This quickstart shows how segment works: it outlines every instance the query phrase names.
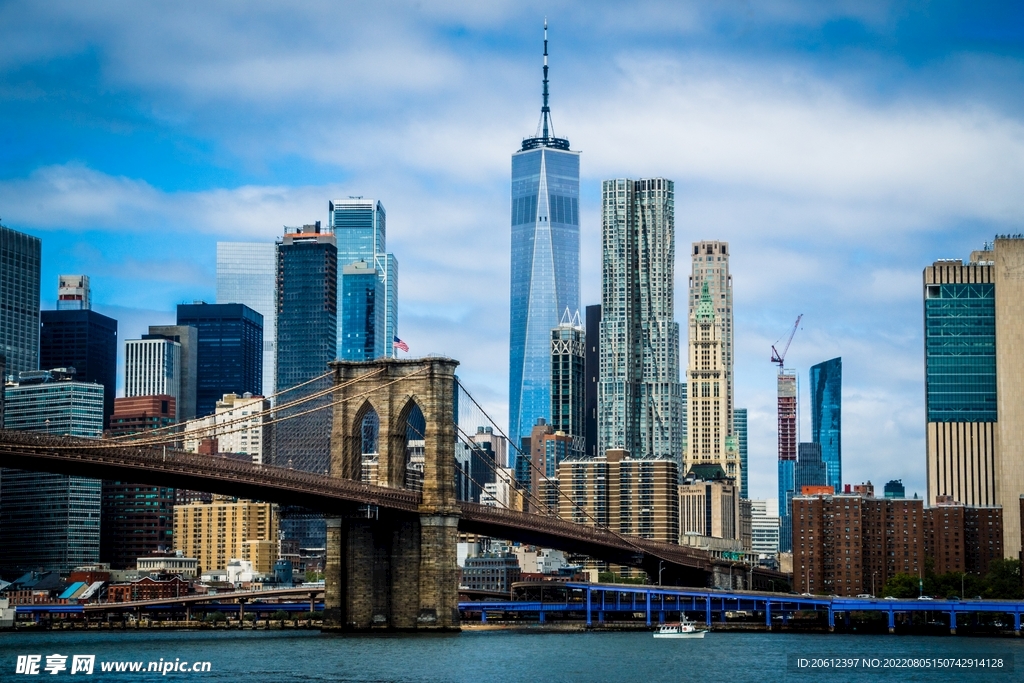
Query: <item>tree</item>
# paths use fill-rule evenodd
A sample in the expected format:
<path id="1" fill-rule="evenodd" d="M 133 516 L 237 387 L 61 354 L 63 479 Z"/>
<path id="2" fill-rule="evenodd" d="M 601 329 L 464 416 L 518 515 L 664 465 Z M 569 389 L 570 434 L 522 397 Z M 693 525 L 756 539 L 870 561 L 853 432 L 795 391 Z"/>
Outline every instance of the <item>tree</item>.
<path id="1" fill-rule="evenodd" d="M 984 580 L 984 597 L 996 599 L 1021 599 L 1024 595 L 1021 586 L 1021 565 L 1019 560 L 1011 559 L 993 560 L 989 566 L 989 571 Z"/>
<path id="2" fill-rule="evenodd" d="M 919 586 L 919 577 L 914 575 L 901 573 L 890 578 L 885 584 L 882 591 L 882 596 L 890 596 L 898 598 L 913 598 L 918 597 L 920 589 Z"/>

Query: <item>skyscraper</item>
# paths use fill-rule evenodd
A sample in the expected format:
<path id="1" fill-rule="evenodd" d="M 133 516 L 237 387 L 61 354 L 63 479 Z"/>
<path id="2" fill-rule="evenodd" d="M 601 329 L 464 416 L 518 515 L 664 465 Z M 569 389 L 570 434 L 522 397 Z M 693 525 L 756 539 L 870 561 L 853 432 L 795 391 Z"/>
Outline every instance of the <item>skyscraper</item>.
<path id="1" fill-rule="evenodd" d="M 777 380 L 778 432 L 778 492 L 780 512 L 780 552 L 789 552 L 792 548 L 792 532 L 791 503 L 795 488 L 795 468 L 797 460 L 797 375 L 791 370 L 780 368 Z"/>
<path id="2" fill-rule="evenodd" d="M 262 395 L 263 353 L 263 316 L 243 303 L 209 304 L 201 302 L 192 304 L 178 304 L 177 309 L 177 325 L 195 327 L 197 332 L 196 401 L 196 415 L 201 417 L 213 414 L 218 401 L 226 394 L 245 394 Z"/>
<path id="3" fill-rule="evenodd" d="M 180 361 L 178 375 L 178 391 L 175 395 L 178 404 L 177 420 L 184 421 L 196 417 L 196 404 L 198 375 L 198 329 L 189 325 L 161 325 L 149 327 L 149 333 L 143 336 L 143 340 L 157 340 L 162 339 L 174 342 L 180 345 Z M 129 394 L 125 396 L 148 394 Z"/>
<path id="4" fill-rule="evenodd" d="M 668 458 L 680 463 L 682 456 L 684 414 L 682 386 L 679 380 L 679 326 L 674 320 L 674 183 L 668 179 L 658 178 L 637 180 L 623 179 L 604 181 L 602 188 L 602 303 L 600 345 L 601 362 L 599 390 L 599 451 L 615 448 L 629 450 L 633 458 Z"/>
<path id="5" fill-rule="evenodd" d="M 598 453 L 598 389 L 600 377 L 600 337 L 601 305 L 596 305 L 586 306 L 585 335 L 586 348 L 585 359 L 586 386 L 585 391 L 585 451 L 586 457 L 596 457 Z"/>
<path id="6" fill-rule="evenodd" d="M 41 252 L 41 242 L 39 238 L 30 236 L 0 225 L 0 319 L 0 353 L 6 357 L 6 374 L 16 377 L 20 371 L 38 370 Z"/>
<path id="7" fill-rule="evenodd" d="M 171 340 L 156 336 L 139 340 L 127 340 L 125 347 L 125 380 L 124 389 L 126 397 L 161 395 L 169 395 L 178 400 L 180 388 L 181 358 L 181 344 Z M 183 419 L 179 409 L 177 419 Z"/>
<path id="8" fill-rule="evenodd" d="M 925 320 L 926 430 L 929 502 L 934 505 L 938 496 L 948 496 L 968 506 L 1001 505 L 1004 511 L 1017 509 L 1024 490 L 1024 407 L 1019 399 L 1019 387 L 1024 381 L 1024 365 L 1018 349 L 1024 348 L 1024 329 L 1019 312 L 1020 301 L 1024 299 L 1024 281 L 1019 277 L 1024 263 L 1024 238 L 997 235 L 994 242 L 971 254 L 968 264 L 959 259 L 940 259 L 924 269 L 923 286 Z M 1018 514 L 1004 515 L 1002 548 L 1007 558 L 1017 558 L 1021 547 L 1021 529 Z"/>
<path id="9" fill-rule="evenodd" d="M 385 284 L 371 263 L 357 261 L 342 266 L 340 273 L 339 326 L 339 357 L 343 360 L 365 361 L 385 356 L 384 348 L 391 348 L 391 339 L 385 339 Z"/>
<path id="10" fill-rule="evenodd" d="M 825 465 L 827 474 L 825 484 L 833 487 L 836 493 L 840 492 L 842 481 L 841 438 L 841 406 L 842 362 L 841 358 L 835 358 L 810 367 L 811 414 L 812 420 L 812 442 L 821 446 L 821 458 Z"/>
<path id="11" fill-rule="evenodd" d="M 714 241 L 693 242 L 691 247 L 692 269 L 689 280 L 688 309 L 690 316 L 701 303 L 702 287 L 706 282 L 712 307 L 721 327 L 721 351 L 724 379 L 726 420 L 730 430 L 729 435 L 733 435 L 734 415 L 734 384 L 733 291 L 729 263 L 730 252 L 728 242 Z"/>
<path id="12" fill-rule="evenodd" d="M 556 432 L 561 432 L 570 437 L 569 458 L 583 457 L 585 450 L 585 390 L 586 386 L 585 363 L 585 331 L 577 314 L 570 318 L 567 310 L 562 322 L 551 330 L 551 425 Z"/>
<path id="13" fill-rule="evenodd" d="M 716 312 L 707 281 L 702 284 L 701 303 L 691 312 L 689 328 L 689 346 L 687 378 L 688 404 L 688 432 L 686 462 L 687 473 L 693 466 L 717 465 L 738 485 L 742 475 L 738 450 L 731 435 L 732 426 L 729 420 L 726 368 L 724 362 L 724 325 Z"/>
<path id="14" fill-rule="evenodd" d="M 803 495 L 802 490 L 804 486 L 829 486 L 828 479 L 827 463 L 823 460 L 822 454 L 823 450 L 820 443 L 798 443 L 798 459 L 794 469 L 794 480 L 793 495 Z"/>
<path id="15" fill-rule="evenodd" d="M 736 408 L 733 413 L 733 429 L 739 453 L 741 478 L 740 476 L 741 499 L 748 499 L 748 465 L 747 422 L 747 409 L 743 408 L 742 409 Z"/>
<path id="16" fill-rule="evenodd" d="M 218 304 L 233 303 L 244 304 L 263 316 L 263 345 L 262 392 L 268 397 L 276 392 L 274 381 L 276 362 L 276 292 L 277 262 L 276 243 L 249 243 L 217 242 L 217 261 L 216 300 Z"/>
<path id="17" fill-rule="evenodd" d="M 538 128 L 534 136 L 524 139 L 520 150 L 512 155 L 511 202 L 510 347 L 509 436 L 517 442 L 529 434 L 538 418 L 550 418 L 550 330 L 557 325 L 563 311 L 579 311 L 579 152 L 570 151 L 569 140 L 555 136 L 548 103 L 547 29 L 545 24 L 542 108 Z"/>
<path id="18" fill-rule="evenodd" d="M 363 331 L 371 324 L 376 325 L 376 315 L 382 315 L 383 327 L 380 334 L 375 335 L 373 354 L 365 359 L 393 356 L 393 340 L 397 336 L 398 274 L 398 264 L 394 254 L 386 253 L 386 213 L 381 201 L 360 197 L 329 201 L 330 228 L 337 240 L 339 285 L 340 292 L 345 267 L 358 262 L 365 262 L 369 268 L 374 270 L 381 284 L 381 292 L 375 305 L 381 311 L 367 310 L 368 319 L 345 318 L 340 302 L 337 336 L 339 358 L 345 358 L 343 348 L 347 333 L 345 329 L 346 324 L 354 324 Z"/>
<path id="19" fill-rule="evenodd" d="M 58 311 L 40 311 L 40 365 L 45 368 L 75 368 L 77 381 L 98 383 L 104 387 L 104 429 L 108 426 L 113 412 L 116 389 L 117 339 L 117 321 L 90 309 L 91 303 L 88 277 L 83 275 L 75 276 L 60 275 L 58 291 Z"/>
<path id="20" fill-rule="evenodd" d="M 5 548 L 0 561 L 6 569 L 41 569 L 67 572 L 78 565 L 93 564 L 99 560 L 101 483 L 98 479 L 6 469 L 0 482 L 0 547 Z M 76 381 L 73 374 L 60 371 L 27 371 L 20 374 L 20 382 L 6 387 L 5 428 L 79 437 L 99 438 L 103 429 L 103 387 L 97 383 Z"/>

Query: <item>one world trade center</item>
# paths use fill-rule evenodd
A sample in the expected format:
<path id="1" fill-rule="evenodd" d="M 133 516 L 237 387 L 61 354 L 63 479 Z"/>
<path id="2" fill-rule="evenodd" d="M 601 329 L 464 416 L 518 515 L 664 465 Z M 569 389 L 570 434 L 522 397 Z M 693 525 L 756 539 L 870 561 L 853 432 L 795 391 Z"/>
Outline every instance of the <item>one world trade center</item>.
<path id="1" fill-rule="evenodd" d="M 548 101 L 547 27 L 545 22 L 542 109 L 536 135 L 523 140 L 521 149 L 512 155 L 511 213 L 510 394 L 510 436 L 518 446 L 522 436 L 528 436 L 538 418 L 551 419 L 551 332 L 567 309 L 572 314 L 579 310 L 580 252 L 579 214 L 579 152 L 570 150 L 568 139 L 555 137 Z"/>

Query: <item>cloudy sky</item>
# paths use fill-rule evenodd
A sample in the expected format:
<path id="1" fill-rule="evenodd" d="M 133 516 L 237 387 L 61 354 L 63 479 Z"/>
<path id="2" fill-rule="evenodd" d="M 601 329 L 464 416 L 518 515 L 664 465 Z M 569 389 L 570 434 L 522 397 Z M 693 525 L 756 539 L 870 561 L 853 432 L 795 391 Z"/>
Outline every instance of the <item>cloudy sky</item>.
<path id="1" fill-rule="evenodd" d="M 735 290 L 737 405 L 750 410 L 751 494 L 760 498 L 775 493 L 775 367 L 769 363 L 770 348 L 801 312 L 805 315 L 787 359 L 806 390 L 808 366 L 839 355 L 844 359 L 843 467 L 845 481 L 903 479 L 910 491 L 925 492 L 921 270 L 937 257 L 965 257 L 997 233 L 1024 232 L 1024 12 L 1008 3 L 762 2 L 314 2 L 0 2 L 0 215 L 5 225 L 43 238 L 43 307 L 53 307 L 58 273 L 89 273 L 97 309 L 120 320 L 121 339 L 136 338 L 148 325 L 173 321 L 175 303 L 215 299 L 215 242 L 272 240 L 288 225 L 327 219 L 327 200 L 352 195 L 380 198 L 388 210 L 388 248 L 400 258 L 400 333 L 415 353 L 443 353 L 462 360 L 461 377 L 483 404 L 504 420 L 507 409 L 510 154 L 535 130 L 539 113 L 541 26 L 550 19 L 552 110 L 557 133 L 582 152 L 582 287 L 584 303 L 600 302 L 599 186 L 605 178 L 663 176 L 676 180 L 677 292 L 685 291 L 689 242 L 704 238 L 730 241 Z M 677 317 L 685 329 L 685 297 L 677 297 Z M 802 433 L 809 437 L 809 414 L 802 411 Z"/>

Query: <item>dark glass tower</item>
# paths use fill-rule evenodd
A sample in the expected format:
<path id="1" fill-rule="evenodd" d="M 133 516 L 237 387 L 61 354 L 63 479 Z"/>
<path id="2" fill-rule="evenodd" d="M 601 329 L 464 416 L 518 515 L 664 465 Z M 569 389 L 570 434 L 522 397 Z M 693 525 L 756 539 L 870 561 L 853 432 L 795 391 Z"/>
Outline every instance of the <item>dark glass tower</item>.
<path id="1" fill-rule="evenodd" d="M 740 486 L 741 490 L 740 497 L 743 499 L 749 499 L 748 478 L 748 457 L 747 426 L 747 409 L 743 408 L 736 408 L 733 413 L 733 419 L 734 425 L 733 430 L 736 437 L 739 452 L 741 471 L 741 479 Z"/>
<path id="2" fill-rule="evenodd" d="M 601 305 L 586 306 L 585 335 L 586 348 L 585 355 L 585 410 L 584 425 L 586 442 L 585 447 L 586 457 L 596 457 L 598 453 L 598 387 L 600 380 L 600 337 Z"/>
<path id="3" fill-rule="evenodd" d="M 555 137 L 548 104 L 547 28 L 545 23 L 542 110 L 536 135 L 523 140 L 521 149 L 512 156 L 511 203 L 511 259 L 509 436 L 516 441 L 528 434 L 538 418 L 550 419 L 550 330 L 556 326 L 565 310 L 575 313 L 579 310 L 579 153 L 569 150 L 569 140 Z"/>
<path id="4" fill-rule="evenodd" d="M 116 394 L 117 350 L 117 321 L 94 311 L 82 310 L 41 311 L 40 348 L 40 366 L 46 369 L 75 367 L 75 379 L 84 382 L 94 382 L 104 386 L 103 428 L 108 428 L 114 409 L 114 398 Z"/>
<path id="5" fill-rule="evenodd" d="M 825 465 L 826 471 L 825 485 L 833 486 L 835 492 L 840 493 L 842 482 L 841 451 L 841 405 L 842 363 L 841 358 L 835 358 L 810 367 L 810 380 L 812 429 L 812 442 L 821 446 L 821 458 Z"/>
<path id="6" fill-rule="evenodd" d="M 246 305 L 235 303 L 215 304 L 198 303 L 177 305 L 177 325 L 197 327 L 196 414 L 200 417 L 213 414 L 218 400 L 228 393 L 262 395 L 263 331 L 263 316 Z"/>
<path id="7" fill-rule="evenodd" d="M 19 372 L 39 369 L 39 335 L 41 240 L 0 225 L 0 354 L 6 357 L 6 374 L 16 378 Z"/>
<path id="8" fill-rule="evenodd" d="M 344 360 L 365 361 L 380 357 L 379 348 L 383 348 L 385 339 L 385 310 L 384 283 L 375 268 L 363 260 L 343 266 L 341 270 L 339 312 L 341 321 L 340 358 Z"/>

